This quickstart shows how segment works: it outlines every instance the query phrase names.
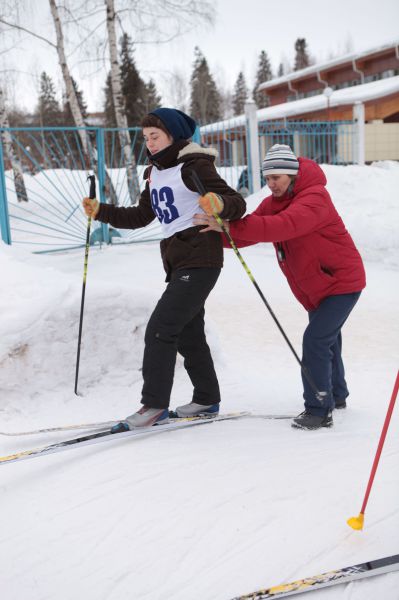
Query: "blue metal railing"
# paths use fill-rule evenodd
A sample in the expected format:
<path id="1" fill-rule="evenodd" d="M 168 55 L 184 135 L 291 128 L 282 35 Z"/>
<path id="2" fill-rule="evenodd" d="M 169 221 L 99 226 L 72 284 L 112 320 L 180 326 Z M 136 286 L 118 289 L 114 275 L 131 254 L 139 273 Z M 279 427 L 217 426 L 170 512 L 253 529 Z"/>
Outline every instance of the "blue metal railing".
<path id="1" fill-rule="evenodd" d="M 297 156 L 304 156 L 323 164 L 349 164 L 353 162 L 355 127 L 353 121 L 290 121 L 278 120 L 259 123 L 259 140 L 261 154 L 266 152 L 268 148 L 277 143 L 290 145 Z"/>
<path id="2" fill-rule="evenodd" d="M 82 210 L 81 199 L 88 194 L 87 176 L 95 172 L 97 176 L 97 191 L 100 202 L 114 202 L 127 206 L 132 203 L 118 134 L 119 130 L 114 128 L 38 127 L 13 127 L 0 129 L 0 142 L 4 141 L 5 133 L 13 150 L 13 158 L 6 154 L 6 144 L 0 143 L 0 215 L 1 237 L 7 243 L 29 245 L 37 251 L 51 251 L 84 245 L 87 220 Z M 141 128 L 130 128 L 131 150 L 137 161 L 136 184 L 139 188 L 146 157 L 144 143 L 139 136 Z M 110 231 L 107 225 L 95 223 L 91 241 L 110 242 Z M 153 232 L 141 231 L 120 233 L 113 231 L 113 237 L 120 237 L 124 242 L 153 237 Z M 23 174 L 25 194 L 17 193 L 17 186 L 11 160 L 16 162 Z"/>
<path id="3" fill-rule="evenodd" d="M 1 142 L 0 144 L 0 231 L 2 239 L 6 244 L 11 244 L 11 240 L 10 223 L 9 219 L 7 199 L 5 179 L 4 173 L 4 169 L 1 168 L 4 163 L 3 156 L 3 150 Z"/>

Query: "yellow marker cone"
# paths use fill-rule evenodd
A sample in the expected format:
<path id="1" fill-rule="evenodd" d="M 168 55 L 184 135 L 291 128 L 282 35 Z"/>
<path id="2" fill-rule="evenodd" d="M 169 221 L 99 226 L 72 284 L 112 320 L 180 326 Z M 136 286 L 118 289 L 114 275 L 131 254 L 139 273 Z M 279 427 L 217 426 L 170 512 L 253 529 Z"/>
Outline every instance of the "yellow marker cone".
<path id="1" fill-rule="evenodd" d="M 364 519 L 364 514 L 360 512 L 358 517 L 352 517 L 347 520 L 347 524 L 352 528 L 355 530 L 361 530 L 363 529 Z"/>

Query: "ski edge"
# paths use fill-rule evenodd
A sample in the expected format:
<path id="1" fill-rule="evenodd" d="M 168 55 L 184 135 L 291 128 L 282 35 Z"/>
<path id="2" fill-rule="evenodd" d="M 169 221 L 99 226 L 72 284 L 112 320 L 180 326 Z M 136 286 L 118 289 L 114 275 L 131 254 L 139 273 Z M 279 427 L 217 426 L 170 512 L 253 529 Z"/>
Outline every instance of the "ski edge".
<path id="1" fill-rule="evenodd" d="M 116 420 L 114 421 L 109 421 L 86 423 L 73 425 L 57 426 L 27 431 L 17 432 L 12 432 L 0 431 L 0 436 L 15 437 L 33 435 L 38 435 L 47 433 L 51 433 L 63 431 L 84 430 L 96 429 L 100 430 L 114 425 L 119 422 Z M 286 420 L 294 418 L 297 415 L 279 414 L 253 414 L 249 412 L 245 416 L 249 418 L 256 418 L 268 420 Z"/>
<path id="2" fill-rule="evenodd" d="M 381 559 L 365 562 L 335 570 L 329 571 L 313 576 L 255 591 L 251 593 L 234 597 L 232 600 L 261 600 L 286 598 L 312 591 L 318 589 L 330 587 L 334 585 L 342 585 L 353 581 L 397 571 L 399 571 L 399 555 L 394 555 Z"/>
<path id="3" fill-rule="evenodd" d="M 106 427 L 111 427 L 118 421 L 104 421 L 100 422 L 77 424 L 61 426 L 57 426 L 26 431 L 14 432 L 10 432 L 0 431 L 0 435 L 14 437 L 43 434 L 63 431 L 76 430 L 104 429 Z"/>

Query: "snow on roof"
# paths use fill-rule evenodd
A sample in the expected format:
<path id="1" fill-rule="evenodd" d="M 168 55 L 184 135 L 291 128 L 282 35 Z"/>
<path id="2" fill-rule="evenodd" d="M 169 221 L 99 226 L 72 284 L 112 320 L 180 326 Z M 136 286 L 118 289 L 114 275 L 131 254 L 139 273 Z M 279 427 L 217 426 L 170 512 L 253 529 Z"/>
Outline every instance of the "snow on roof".
<path id="1" fill-rule="evenodd" d="M 395 41 L 360 52 L 347 54 L 325 62 L 310 66 L 305 68 L 265 82 L 259 85 L 258 90 L 266 89 L 284 83 L 311 75 L 318 72 L 333 68 L 334 66 L 338 66 L 347 62 L 352 62 L 353 60 L 357 60 L 363 57 L 381 52 L 399 45 L 399 40 L 395 40 Z"/>
<path id="2" fill-rule="evenodd" d="M 392 77 L 360 85 L 333 91 L 330 97 L 329 104 L 330 108 L 347 105 L 352 105 L 358 102 L 365 102 L 390 95 L 399 92 L 399 76 Z M 285 118 L 327 109 L 327 97 L 322 93 L 318 95 L 257 110 L 257 118 L 258 122 L 269 120 Z M 209 133 L 225 129 L 229 129 L 245 125 L 246 119 L 246 115 L 241 115 L 234 118 L 207 125 L 200 128 L 202 134 Z"/>

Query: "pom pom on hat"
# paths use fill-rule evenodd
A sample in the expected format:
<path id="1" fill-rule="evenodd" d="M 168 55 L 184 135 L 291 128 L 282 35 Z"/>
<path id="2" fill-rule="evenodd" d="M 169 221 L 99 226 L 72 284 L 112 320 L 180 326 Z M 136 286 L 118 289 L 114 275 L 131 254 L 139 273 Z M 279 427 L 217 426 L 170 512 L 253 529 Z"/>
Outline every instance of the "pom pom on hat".
<path id="1" fill-rule="evenodd" d="M 189 116 L 183 112 L 177 109 L 167 108 L 159 108 L 149 113 L 156 116 L 160 119 L 175 141 L 181 139 L 188 139 L 192 137 L 196 129 L 196 122 Z"/>
<path id="2" fill-rule="evenodd" d="M 280 174 L 297 175 L 299 168 L 299 163 L 297 158 L 289 146 L 280 144 L 274 144 L 267 152 L 262 164 L 262 171 L 264 176 L 275 174 Z"/>

